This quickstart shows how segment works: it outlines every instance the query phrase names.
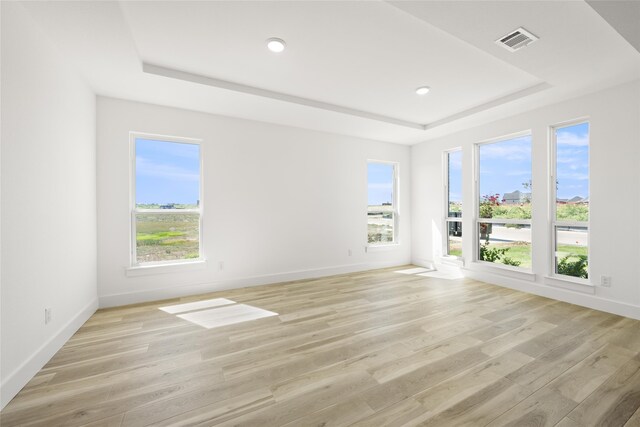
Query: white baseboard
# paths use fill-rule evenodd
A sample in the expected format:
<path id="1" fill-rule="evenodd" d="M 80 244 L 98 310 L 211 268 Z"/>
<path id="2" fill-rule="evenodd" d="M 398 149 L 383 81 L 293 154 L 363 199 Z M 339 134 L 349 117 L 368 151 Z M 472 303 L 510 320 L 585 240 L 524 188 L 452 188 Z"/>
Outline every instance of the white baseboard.
<path id="1" fill-rule="evenodd" d="M 38 372 L 88 319 L 93 315 L 98 308 L 98 299 L 95 298 L 70 320 L 64 325 L 30 357 L 26 360 L 15 370 L 4 379 L 0 385 L 0 410 L 6 406 L 18 393 Z"/>
<path id="2" fill-rule="evenodd" d="M 187 296 L 247 287 L 299 280 L 323 277 L 397 266 L 409 264 L 409 259 L 397 261 L 387 262 L 371 262 L 336 266 L 305 270 L 299 270 L 281 273 L 230 279 L 207 283 L 177 286 L 165 288 L 99 296 L 99 308 L 104 308 Z"/>
<path id="3" fill-rule="evenodd" d="M 569 290 L 555 286 L 542 284 L 535 282 L 526 281 L 487 272 L 467 269 L 463 269 L 465 276 L 480 281 L 545 297 L 589 308 L 614 314 L 635 319 L 640 320 L 640 306 L 633 305 L 601 298 L 590 294 Z"/>

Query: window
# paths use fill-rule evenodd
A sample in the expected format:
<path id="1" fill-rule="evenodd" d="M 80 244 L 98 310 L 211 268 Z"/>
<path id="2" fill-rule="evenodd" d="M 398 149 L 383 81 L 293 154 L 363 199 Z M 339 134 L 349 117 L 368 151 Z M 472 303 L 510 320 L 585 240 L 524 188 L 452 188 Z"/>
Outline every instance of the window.
<path id="1" fill-rule="evenodd" d="M 388 162 L 368 161 L 368 210 L 367 214 L 368 226 L 368 243 L 372 245 L 389 244 L 397 243 L 398 224 L 397 193 L 397 164 Z"/>
<path id="2" fill-rule="evenodd" d="M 132 206 L 131 219 L 132 239 L 132 266 L 163 264 L 200 259 L 202 255 L 201 241 L 202 217 L 201 194 L 201 156 L 200 145 L 198 141 L 180 138 L 168 138 L 131 133 L 132 155 Z"/>
<path id="3" fill-rule="evenodd" d="M 459 149 L 451 151 L 445 152 L 445 223 L 447 232 L 445 240 L 444 251 L 445 255 L 457 257 L 462 257 L 462 151 Z"/>
<path id="4" fill-rule="evenodd" d="M 527 134 L 477 145 L 477 176 L 478 214 L 476 222 L 477 244 L 477 261 L 530 270 L 532 265 L 531 254 L 531 219 L 532 179 L 531 135 Z"/>
<path id="5" fill-rule="evenodd" d="M 589 199 L 589 122 L 581 122 L 552 128 L 552 158 L 554 163 L 552 167 L 552 196 L 552 226 L 553 262 L 555 275 L 567 276 L 588 280 Z"/>

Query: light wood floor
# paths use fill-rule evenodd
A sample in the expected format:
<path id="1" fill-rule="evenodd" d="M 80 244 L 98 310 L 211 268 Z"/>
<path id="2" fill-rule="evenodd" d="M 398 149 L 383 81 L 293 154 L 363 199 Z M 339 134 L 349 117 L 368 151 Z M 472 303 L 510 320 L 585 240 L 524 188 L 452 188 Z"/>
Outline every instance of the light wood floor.
<path id="1" fill-rule="evenodd" d="M 98 311 L 2 412 L 0 425 L 91 426 L 201 425 L 248 426 L 399 426 L 403 425 L 474 426 L 640 426 L 640 322 L 465 279 L 447 280 L 400 274 L 388 269 L 362 273 L 229 291 L 188 298 Z M 221 297 L 277 312 L 281 315 L 208 330 L 157 309 L 163 305 Z"/>

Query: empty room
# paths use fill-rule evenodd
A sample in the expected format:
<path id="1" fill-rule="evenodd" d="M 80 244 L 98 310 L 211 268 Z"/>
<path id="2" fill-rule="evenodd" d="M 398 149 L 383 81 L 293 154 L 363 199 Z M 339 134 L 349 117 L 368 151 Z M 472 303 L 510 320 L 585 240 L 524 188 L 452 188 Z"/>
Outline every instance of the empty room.
<path id="1" fill-rule="evenodd" d="M 1 1 L 0 147 L 0 426 L 477 426 L 640 427 L 640 226 L 632 220 L 640 213 L 640 1 L 176 1 Z"/>

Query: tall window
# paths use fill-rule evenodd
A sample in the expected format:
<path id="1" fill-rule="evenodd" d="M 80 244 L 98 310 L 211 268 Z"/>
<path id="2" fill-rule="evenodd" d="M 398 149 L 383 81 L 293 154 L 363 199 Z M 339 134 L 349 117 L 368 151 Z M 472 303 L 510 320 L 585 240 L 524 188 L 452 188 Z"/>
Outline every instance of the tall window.
<path id="1" fill-rule="evenodd" d="M 445 152 L 445 218 L 447 233 L 445 241 L 445 254 L 451 256 L 462 257 L 462 152 L 459 148 L 458 150 Z"/>
<path id="2" fill-rule="evenodd" d="M 381 244 L 392 244 L 397 242 L 398 221 L 397 196 L 397 163 L 369 161 L 368 166 L 368 243 L 372 245 Z"/>
<path id="3" fill-rule="evenodd" d="M 553 227 L 554 271 L 555 275 L 569 276 L 582 279 L 588 279 L 588 248 L 589 226 L 589 122 L 582 122 L 553 128 L 552 160 L 554 160 L 552 185 Z"/>
<path id="4" fill-rule="evenodd" d="M 531 269 L 531 216 L 532 184 L 531 137 L 529 134 L 477 145 L 477 173 L 478 217 L 476 221 L 478 239 L 477 252 L 477 261 L 488 262 L 514 268 Z"/>
<path id="5" fill-rule="evenodd" d="M 150 135 L 132 134 L 131 139 L 133 163 L 131 228 L 132 232 L 132 266 L 171 263 L 201 258 L 201 163 L 200 144 L 196 141 L 178 138 L 167 139 Z"/>

